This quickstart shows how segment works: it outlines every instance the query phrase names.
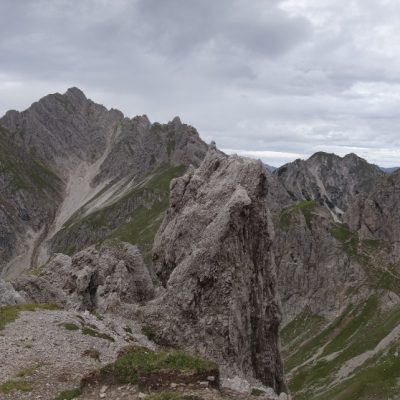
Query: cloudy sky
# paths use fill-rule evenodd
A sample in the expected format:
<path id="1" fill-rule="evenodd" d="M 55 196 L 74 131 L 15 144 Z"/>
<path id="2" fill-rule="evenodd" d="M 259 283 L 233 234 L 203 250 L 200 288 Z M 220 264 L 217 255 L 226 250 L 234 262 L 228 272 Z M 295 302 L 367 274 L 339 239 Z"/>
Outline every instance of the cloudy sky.
<path id="1" fill-rule="evenodd" d="M 147 114 L 152 121 L 166 122 L 178 114 L 184 122 L 194 125 L 206 141 L 215 140 L 220 148 L 261 158 L 267 163 L 277 166 L 297 158 L 304 158 L 319 150 L 343 154 L 354 152 L 381 166 L 400 165 L 400 4 L 399 0 L 84 0 L 0 0 L 0 115 L 10 108 L 22 110 L 47 93 L 64 92 L 69 86 L 78 86 L 92 99 L 109 107 L 119 108 L 128 116 Z"/>

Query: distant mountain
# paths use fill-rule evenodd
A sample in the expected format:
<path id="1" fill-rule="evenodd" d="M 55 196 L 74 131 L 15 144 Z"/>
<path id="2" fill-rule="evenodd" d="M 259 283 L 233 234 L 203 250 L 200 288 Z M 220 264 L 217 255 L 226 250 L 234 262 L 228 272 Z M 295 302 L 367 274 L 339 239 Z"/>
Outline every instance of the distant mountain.
<path id="1" fill-rule="evenodd" d="M 380 167 L 381 170 L 387 173 L 392 173 L 399 169 L 400 169 L 400 167 L 389 167 L 391 168 Z"/>
<path id="2" fill-rule="evenodd" d="M 205 155 L 207 147 L 193 127 L 183 124 L 178 117 L 166 124 L 151 123 L 145 115 L 128 119 L 119 110 L 108 109 L 86 98 L 83 92 L 76 88 L 71 88 L 64 94 L 51 94 L 41 99 L 24 112 L 8 111 L 0 121 L 0 181 L 2 189 L 0 195 L 0 271 L 4 268 L 4 274 L 17 274 L 27 268 L 43 264 L 53 251 L 71 254 L 89 245 L 110 237 L 119 237 L 131 243 L 140 243 L 145 254 L 149 253 L 153 237 L 161 220 L 162 214 L 168 205 L 169 182 L 174 177 L 181 175 L 189 165 L 198 166 Z M 129 231 L 128 226 L 136 227 Z"/>
<path id="3" fill-rule="evenodd" d="M 277 168 L 273 166 L 269 165 L 265 163 L 264 164 L 265 168 L 270 172 L 272 172 L 276 170 Z"/>
<path id="4" fill-rule="evenodd" d="M 335 214 L 340 215 L 347 208 L 350 198 L 355 195 L 370 190 L 373 186 L 384 174 L 377 166 L 370 164 L 365 160 L 354 154 L 349 154 L 344 157 L 336 156 L 338 155 L 322 152 L 317 152 L 308 159 L 304 160 L 298 159 L 291 163 L 285 164 L 273 172 L 295 201 L 296 200 L 315 200 L 320 204 L 325 206 Z"/>
<path id="5" fill-rule="evenodd" d="M 325 153 L 316 153 L 306 161 L 297 160 L 278 169 L 273 176 L 288 190 L 293 202 L 277 209 L 274 216 L 276 233 L 274 251 L 277 266 L 278 288 L 281 298 L 284 322 L 281 334 L 286 371 L 291 391 L 296 399 L 323 400 L 367 400 L 371 395 L 377 399 L 399 395 L 398 383 L 386 381 L 379 372 L 384 364 L 385 376 L 398 368 L 397 349 L 400 343 L 396 334 L 400 325 L 400 223 L 398 210 L 400 206 L 400 171 L 388 174 L 354 154 L 343 157 Z"/>

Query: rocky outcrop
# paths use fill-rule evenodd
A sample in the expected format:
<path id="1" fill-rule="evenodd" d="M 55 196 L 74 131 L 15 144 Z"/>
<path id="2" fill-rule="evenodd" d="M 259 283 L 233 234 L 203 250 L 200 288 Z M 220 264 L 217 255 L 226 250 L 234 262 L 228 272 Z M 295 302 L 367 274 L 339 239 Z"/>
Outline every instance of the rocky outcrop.
<path id="1" fill-rule="evenodd" d="M 275 174 L 294 200 L 316 200 L 322 205 L 326 206 L 333 214 L 340 217 L 347 208 L 351 197 L 360 193 L 367 193 L 385 173 L 380 168 L 353 154 L 349 154 L 342 158 L 334 154 L 330 154 L 322 152 L 318 152 L 306 160 L 297 160 L 291 163 L 285 165 L 274 171 Z"/>
<path id="2" fill-rule="evenodd" d="M 116 241 L 107 241 L 97 249 L 93 246 L 75 254 L 72 258 L 62 254 L 56 255 L 49 263 L 39 277 L 23 278 L 17 279 L 14 283 L 14 287 L 21 291 L 34 302 L 41 303 L 55 302 L 67 308 L 104 312 L 117 309 L 122 303 L 133 304 L 151 300 L 154 296 L 154 287 L 148 271 L 137 248 L 127 243 Z"/>
<path id="3" fill-rule="evenodd" d="M 11 284 L 6 282 L 2 280 L 0 280 L 0 307 L 1 307 L 20 304 L 25 302 L 24 298 L 22 297 L 20 293 L 17 292 Z"/>
<path id="4" fill-rule="evenodd" d="M 145 314 L 146 322 L 152 325 L 157 335 L 165 341 L 183 346 L 229 366 L 230 371 L 258 379 L 278 392 L 284 392 L 286 388 L 279 348 L 278 334 L 281 315 L 276 287 L 275 264 L 271 248 L 274 232 L 266 200 L 269 189 L 266 172 L 261 162 L 233 156 L 229 157 L 211 147 L 204 161 L 198 169 L 189 171 L 186 175 L 173 181 L 171 188 L 170 206 L 155 240 L 153 258 L 157 273 L 165 288 L 165 292 L 147 307 Z"/>

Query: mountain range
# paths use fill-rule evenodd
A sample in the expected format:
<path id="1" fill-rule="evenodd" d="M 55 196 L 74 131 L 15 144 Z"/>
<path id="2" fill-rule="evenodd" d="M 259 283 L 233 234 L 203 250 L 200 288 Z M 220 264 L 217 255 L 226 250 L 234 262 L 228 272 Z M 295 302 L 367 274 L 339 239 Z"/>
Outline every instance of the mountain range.
<path id="1" fill-rule="evenodd" d="M 23 298 L 26 303 L 56 303 L 66 310 L 85 310 L 105 314 L 116 312 L 142 324 L 156 343 L 180 348 L 210 358 L 220 366 L 222 380 L 242 379 L 271 388 L 278 394 L 291 393 L 296 400 L 396 399 L 400 394 L 400 214 L 400 170 L 386 171 L 351 153 L 343 157 L 323 152 L 274 168 L 255 160 L 226 155 L 211 145 L 204 143 L 195 128 L 185 124 L 177 117 L 165 124 L 151 123 L 145 115 L 127 119 L 120 111 L 106 108 L 90 100 L 76 87 L 63 94 L 49 94 L 23 112 L 9 111 L 0 120 L 0 277 L 7 281 L 7 299 Z"/>

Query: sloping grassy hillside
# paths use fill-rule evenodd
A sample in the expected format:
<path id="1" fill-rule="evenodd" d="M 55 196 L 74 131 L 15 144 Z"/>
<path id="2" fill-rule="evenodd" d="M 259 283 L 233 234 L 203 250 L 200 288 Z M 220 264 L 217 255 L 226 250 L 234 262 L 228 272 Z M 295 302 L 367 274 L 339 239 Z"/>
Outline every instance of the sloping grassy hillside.
<path id="1" fill-rule="evenodd" d="M 400 305 L 387 311 L 382 311 L 378 293 L 370 297 L 366 303 L 357 307 L 350 306 L 334 321 L 328 324 L 319 317 L 310 314 L 307 310 L 294 321 L 282 330 L 282 339 L 284 347 L 285 367 L 289 377 L 289 387 L 297 400 L 346 400 L 387 399 L 391 396 L 400 392 Z"/>
<path id="2" fill-rule="evenodd" d="M 53 239 L 53 251 L 72 254 L 90 245 L 101 242 L 109 238 L 117 238 L 132 244 L 137 244 L 142 252 L 146 262 L 150 262 L 150 255 L 154 237 L 162 221 L 164 213 L 169 204 L 169 188 L 171 180 L 176 177 L 183 175 L 186 170 L 186 166 L 174 166 L 166 165 L 135 184 L 124 192 L 122 196 L 116 197 L 114 201 L 109 202 L 103 207 L 87 214 L 86 210 L 91 206 L 90 202 L 72 216 L 62 229 Z"/>

